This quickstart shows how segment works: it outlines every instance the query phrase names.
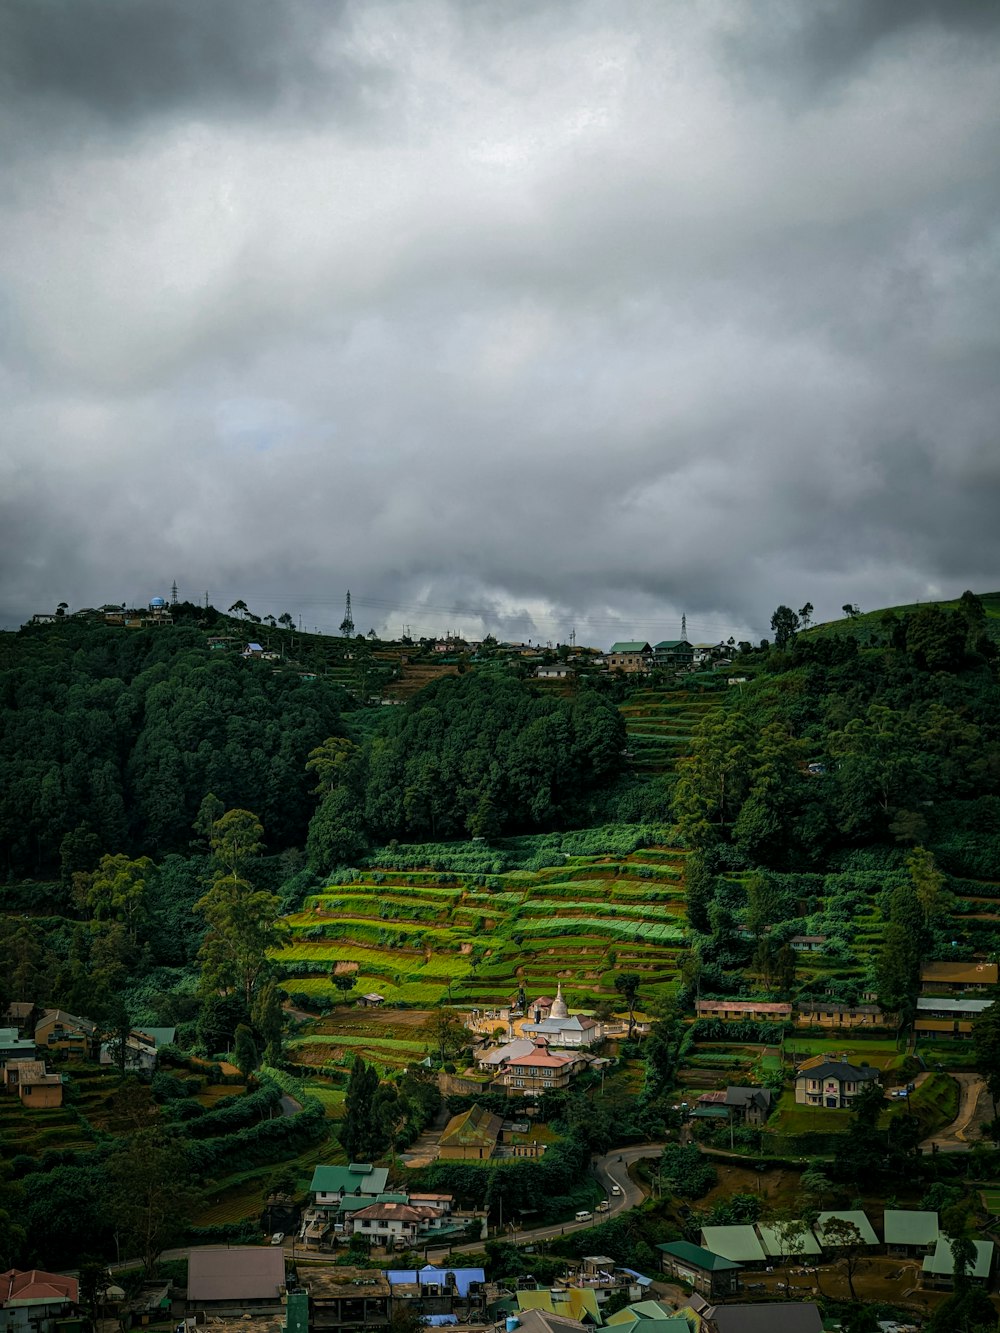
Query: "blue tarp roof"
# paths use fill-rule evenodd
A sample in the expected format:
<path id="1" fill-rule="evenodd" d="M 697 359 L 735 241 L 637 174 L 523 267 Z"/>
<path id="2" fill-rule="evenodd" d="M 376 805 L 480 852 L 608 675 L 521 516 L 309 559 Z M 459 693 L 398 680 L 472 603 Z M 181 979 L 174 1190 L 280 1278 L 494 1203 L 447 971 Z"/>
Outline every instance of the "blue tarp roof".
<path id="1" fill-rule="evenodd" d="M 647 1285 L 651 1285 L 652 1280 L 644 1275 L 632 1269 L 625 1267 L 619 1267 L 619 1271 L 625 1272 L 636 1279 L 640 1284 Z"/>
<path id="2" fill-rule="evenodd" d="M 421 1317 L 425 1324 L 434 1327 L 438 1327 L 450 1325 L 457 1325 L 459 1321 L 457 1316 L 453 1314 L 437 1314 L 435 1315 L 425 1315 Z"/>
<path id="3" fill-rule="evenodd" d="M 448 1273 L 453 1275 L 459 1296 L 464 1299 L 468 1296 L 470 1284 L 475 1282 L 485 1283 L 485 1276 L 483 1268 L 456 1268 L 431 1265 L 427 1265 L 419 1270 L 385 1270 L 385 1276 L 391 1285 L 411 1283 L 425 1285 L 436 1283 L 444 1285 Z"/>

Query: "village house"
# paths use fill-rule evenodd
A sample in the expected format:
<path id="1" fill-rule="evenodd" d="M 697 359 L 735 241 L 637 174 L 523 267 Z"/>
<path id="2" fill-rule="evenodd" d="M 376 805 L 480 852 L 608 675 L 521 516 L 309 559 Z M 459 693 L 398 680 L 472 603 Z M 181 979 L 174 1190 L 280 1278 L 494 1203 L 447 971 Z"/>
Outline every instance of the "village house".
<path id="1" fill-rule="evenodd" d="M 126 1038 L 124 1065 L 130 1069 L 136 1069 L 146 1072 L 152 1072 L 156 1067 L 159 1047 L 172 1043 L 176 1034 L 176 1028 L 147 1027 L 141 1030 L 133 1029 Z M 119 1056 L 117 1040 L 103 1041 L 100 1046 L 99 1063 L 103 1065 L 119 1064 Z"/>
<path id="2" fill-rule="evenodd" d="M 347 1217 L 346 1228 L 349 1234 L 360 1235 L 371 1241 L 388 1247 L 395 1246 L 400 1248 L 412 1245 L 421 1231 L 430 1229 L 430 1223 L 438 1217 L 434 1210 L 415 1207 L 405 1202 L 394 1201 L 374 1203 L 353 1212 Z"/>
<path id="3" fill-rule="evenodd" d="M 27 1039 L 33 1035 L 35 1021 L 37 1017 L 36 1008 L 32 1001 L 11 1001 L 4 1012 L 0 1017 L 0 1032 L 9 1027 L 15 1029 L 18 1035 Z"/>
<path id="4" fill-rule="evenodd" d="M 30 1039 L 22 1038 L 16 1026 L 8 1028 L 0 1028 L 0 1065 L 13 1061 L 34 1058 L 36 1053 L 35 1042 Z"/>
<path id="5" fill-rule="evenodd" d="M 795 1103 L 834 1109 L 847 1109 L 863 1087 L 870 1083 L 880 1083 L 879 1071 L 869 1066 L 856 1066 L 844 1060 L 831 1060 L 824 1057 L 815 1057 L 798 1066 L 795 1079 Z"/>
<path id="6" fill-rule="evenodd" d="M 72 1315 L 79 1302 L 79 1284 L 77 1278 L 36 1270 L 22 1271 L 13 1268 L 0 1274 L 0 1329 L 5 1333 L 55 1333 L 58 1326 Z"/>
<path id="7" fill-rule="evenodd" d="M 957 993 L 982 990 L 997 985 L 1000 966 L 994 962 L 924 962 L 920 970 L 920 987 L 923 994 Z"/>
<path id="8" fill-rule="evenodd" d="M 654 666 L 664 669 L 691 670 L 694 663 L 694 647 L 685 639 L 679 640 L 665 640 L 658 643 L 652 649 Z"/>
<path id="9" fill-rule="evenodd" d="M 63 1087 L 62 1076 L 57 1073 L 48 1073 L 44 1060 L 26 1060 L 9 1061 L 3 1066 L 2 1076 L 4 1085 L 11 1091 L 16 1093 L 23 1105 L 33 1108 L 56 1108 L 63 1104 Z"/>
<path id="10" fill-rule="evenodd" d="M 525 1095 L 568 1087 L 572 1079 L 587 1063 L 582 1057 L 571 1054 L 559 1054 L 549 1051 L 544 1039 L 539 1038 L 534 1044 L 535 1048 L 531 1053 L 508 1062 L 498 1078 L 509 1096 Z"/>
<path id="11" fill-rule="evenodd" d="M 786 1002 L 769 1002 L 748 1000 L 712 999 L 697 999 L 695 1005 L 697 1018 L 716 1018 L 726 1021 L 752 1020 L 757 1021 L 784 1022 L 790 1020 L 792 1013 L 792 1005 Z"/>
<path id="12" fill-rule="evenodd" d="M 741 1264 L 686 1241 L 677 1241 L 660 1244 L 656 1247 L 661 1255 L 661 1267 L 663 1272 L 675 1281 L 689 1284 L 693 1289 L 709 1299 L 724 1299 L 739 1292 Z"/>
<path id="13" fill-rule="evenodd" d="M 97 1024 L 87 1019 L 75 1016 L 57 1009 L 45 1009 L 35 1026 L 34 1035 L 34 1045 L 50 1052 L 60 1052 L 64 1058 L 91 1059 L 96 1058 L 99 1036 Z"/>
<path id="14" fill-rule="evenodd" d="M 541 665 L 535 668 L 535 677 L 539 679 L 565 679 L 575 677 L 577 669 L 572 665 L 561 662 L 556 664 Z"/>
<path id="15" fill-rule="evenodd" d="M 388 1169 L 365 1163 L 353 1163 L 347 1166 L 331 1166 L 319 1165 L 315 1168 L 310 1186 L 316 1208 L 338 1210 L 345 1197 L 351 1197 L 373 1203 L 384 1192 L 388 1177 Z"/>
<path id="16" fill-rule="evenodd" d="M 627 674 L 648 672 L 651 668 L 653 651 L 648 642 L 642 641 L 621 641 L 614 643 L 606 657 L 606 664 L 609 670 L 619 670 Z"/>
<path id="17" fill-rule="evenodd" d="M 439 1139 L 439 1157 L 444 1160 L 486 1160 L 493 1156 L 496 1149 L 503 1123 L 502 1117 L 486 1110 L 477 1104 L 465 1112 L 452 1117 Z"/>
<path id="18" fill-rule="evenodd" d="M 764 1267 L 769 1260 L 755 1227 L 748 1224 L 734 1224 L 702 1227 L 700 1234 L 700 1248 L 745 1267 L 758 1268 Z"/>
<path id="19" fill-rule="evenodd" d="M 568 1007 L 561 993 L 561 983 L 558 984 L 556 998 L 550 1004 L 547 1016 L 540 1016 L 542 1001 L 537 1001 L 531 1012 L 533 1016 L 521 1024 L 521 1033 L 536 1038 L 544 1038 L 548 1045 L 555 1047 L 587 1047 L 598 1044 L 604 1037 L 603 1025 L 597 1020 L 584 1014 L 569 1014 Z"/>
<path id="20" fill-rule="evenodd" d="M 789 941 L 791 948 L 797 952 L 818 952 L 825 948 L 829 937 L 825 935 L 815 935 L 799 934 L 791 937 Z"/>
<path id="21" fill-rule="evenodd" d="M 478 1052 L 475 1057 L 477 1066 L 481 1071 L 497 1073 L 512 1059 L 528 1055 L 536 1048 L 534 1040 L 525 1037 L 515 1039 L 497 1047 L 487 1047 Z"/>

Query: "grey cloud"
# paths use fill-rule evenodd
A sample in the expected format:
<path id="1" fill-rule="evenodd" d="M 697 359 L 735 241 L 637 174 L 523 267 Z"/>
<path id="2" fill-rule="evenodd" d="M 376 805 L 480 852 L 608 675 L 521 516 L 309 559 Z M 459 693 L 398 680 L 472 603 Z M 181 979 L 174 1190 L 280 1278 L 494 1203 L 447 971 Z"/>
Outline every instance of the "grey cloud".
<path id="1" fill-rule="evenodd" d="M 100 95 L 70 46 L 21 60 L 16 92 L 48 107 L 82 106 L 121 138 L 68 148 L 39 132 L 0 208 L 0 359 L 6 371 L 0 485 L 15 537 L 2 547 L 0 609 L 9 623 L 50 599 L 89 603 L 162 593 L 175 576 L 184 594 L 296 614 L 334 629 L 349 585 L 365 626 L 490 629 L 519 637 L 673 635 L 684 611 L 697 638 L 763 636 L 775 604 L 814 602 L 819 614 L 996 584 L 997 250 L 997 37 L 919 4 L 910 23 L 899 7 L 758 5 L 758 46 L 733 46 L 747 11 L 727 6 L 375 4 L 331 8 L 289 5 L 149 6 L 163 58 L 144 52 L 137 27 L 106 38 L 109 90 Z M 227 32 L 232 46 L 215 80 L 206 57 Z M 336 105 L 322 100 L 327 69 L 345 70 Z M 376 78 L 378 116 L 352 120 L 340 107 L 368 106 Z M 826 68 L 811 48 L 832 23 Z M 768 84 L 764 56 L 789 68 Z M 774 93 L 796 79 L 794 104 Z"/>

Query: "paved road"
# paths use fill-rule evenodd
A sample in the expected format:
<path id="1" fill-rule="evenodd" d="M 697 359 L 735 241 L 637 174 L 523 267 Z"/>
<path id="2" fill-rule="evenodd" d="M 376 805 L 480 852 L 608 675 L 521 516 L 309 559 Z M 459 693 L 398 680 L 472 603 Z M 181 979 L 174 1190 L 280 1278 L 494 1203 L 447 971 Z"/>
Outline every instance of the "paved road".
<path id="1" fill-rule="evenodd" d="M 520 1246 L 586 1229 L 642 1202 L 646 1196 L 643 1190 L 628 1176 L 628 1166 L 643 1158 L 659 1156 L 665 1145 L 661 1142 L 622 1147 L 594 1160 L 594 1173 L 599 1183 L 605 1190 L 610 1206 L 607 1212 L 595 1212 L 592 1219 L 520 1230 L 504 1236 L 505 1240 Z M 480 1250 L 483 1245 L 480 1241 L 429 1251 L 429 1260 L 433 1262 L 448 1253 L 459 1253 Z M 612 1190 L 616 1184 L 622 1193 L 615 1195 Z"/>

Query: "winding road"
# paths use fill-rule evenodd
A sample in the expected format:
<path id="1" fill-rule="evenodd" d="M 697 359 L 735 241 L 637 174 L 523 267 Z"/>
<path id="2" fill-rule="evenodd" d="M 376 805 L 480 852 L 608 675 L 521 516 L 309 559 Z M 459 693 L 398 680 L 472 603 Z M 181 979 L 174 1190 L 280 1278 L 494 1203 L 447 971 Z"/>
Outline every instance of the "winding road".
<path id="1" fill-rule="evenodd" d="M 571 1222 L 513 1231 L 504 1237 L 507 1242 L 520 1246 L 590 1228 L 595 1226 L 615 1215 L 636 1206 L 644 1200 L 646 1194 L 628 1175 L 628 1166 L 643 1158 L 659 1156 L 665 1147 L 665 1143 L 647 1143 L 621 1147 L 593 1159 L 592 1167 L 595 1177 L 604 1190 L 610 1205 L 606 1212 L 594 1212 L 593 1217 L 581 1222 Z M 483 1241 L 428 1250 L 428 1260 L 433 1263 L 451 1253 L 471 1252 L 481 1250 Z M 613 1193 L 613 1186 L 619 1186 L 620 1194 Z"/>

